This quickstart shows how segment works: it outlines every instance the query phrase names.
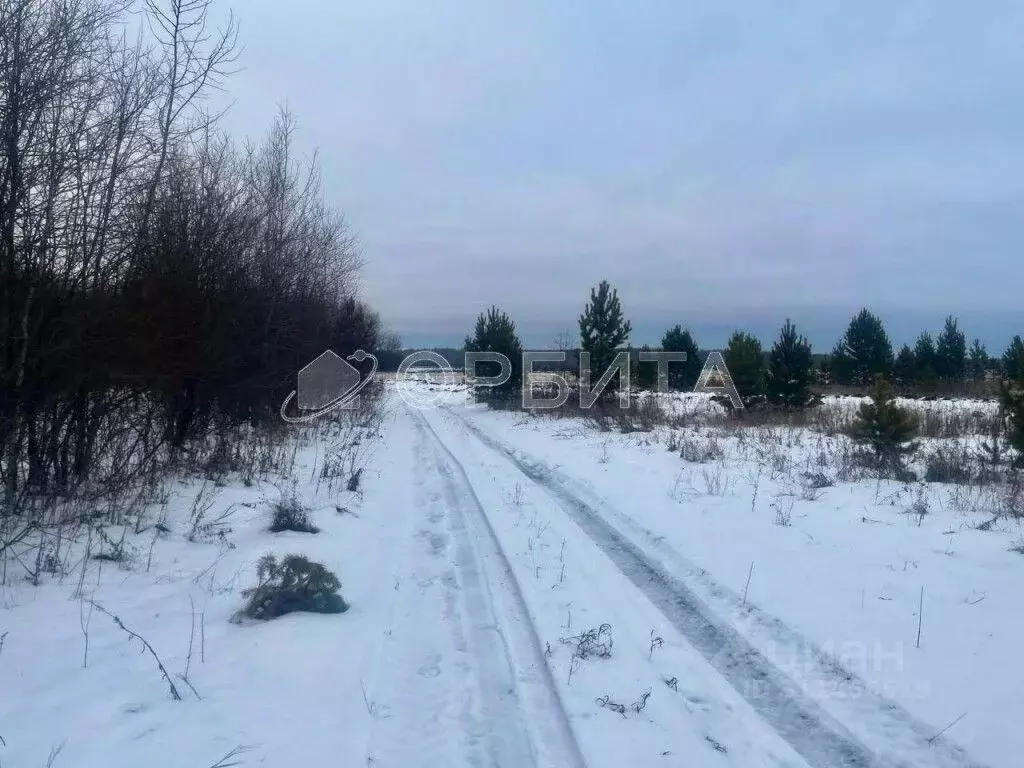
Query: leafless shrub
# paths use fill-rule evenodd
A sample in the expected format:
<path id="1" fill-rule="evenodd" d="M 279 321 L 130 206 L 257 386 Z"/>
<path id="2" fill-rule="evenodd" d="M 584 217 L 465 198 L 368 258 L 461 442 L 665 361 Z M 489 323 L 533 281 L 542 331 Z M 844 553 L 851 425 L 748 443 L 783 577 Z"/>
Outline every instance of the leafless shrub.
<path id="1" fill-rule="evenodd" d="M 795 503 L 791 497 L 788 501 L 778 498 L 770 505 L 775 511 L 774 525 L 785 527 L 790 527 L 792 523 L 792 511 Z"/>
<path id="2" fill-rule="evenodd" d="M 854 482 L 870 477 L 878 462 L 870 451 L 845 443 L 838 455 L 836 470 L 836 479 L 843 482 Z"/>
<path id="3" fill-rule="evenodd" d="M 369 459 L 374 437 L 380 434 L 383 411 L 383 389 L 372 385 L 361 392 L 358 408 L 340 410 L 332 420 L 324 425 L 320 439 L 328 444 L 320 475 L 320 480 L 326 480 L 329 492 L 334 490 L 335 482 L 340 482 L 349 493 L 359 493 L 365 465 Z"/>
<path id="4" fill-rule="evenodd" d="M 641 431 L 649 432 L 659 425 L 666 423 L 666 415 L 657 397 L 647 396 L 635 400 L 630 412 L 635 428 Z"/>
<path id="5" fill-rule="evenodd" d="M 925 486 L 922 485 L 918 487 L 914 501 L 909 507 L 904 510 L 907 514 L 917 517 L 919 526 L 922 523 L 924 518 L 930 514 L 930 506 L 926 494 Z"/>
<path id="6" fill-rule="evenodd" d="M 1000 511 L 1007 516 L 1019 520 L 1024 519 L 1024 473 L 1014 469 L 1011 473 L 1002 495 Z"/>
<path id="7" fill-rule="evenodd" d="M 287 531 L 316 534 L 321 530 L 312 523 L 309 517 L 309 511 L 302 503 L 294 487 L 290 491 L 283 493 L 278 501 L 272 505 L 272 520 L 270 531 L 276 533 Z"/>
<path id="8" fill-rule="evenodd" d="M 803 476 L 805 481 L 804 485 L 808 488 L 817 490 L 834 486 L 834 481 L 822 472 L 805 472 Z"/>
<path id="9" fill-rule="evenodd" d="M 718 440 L 713 437 L 701 438 L 693 434 L 683 433 L 679 440 L 679 451 L 681 457 L 685 462 L 703 464 L 724 458 L 725 452 Z"/>
<path id="10" fill-rule="evenodd" d="M 190 511 L 190 529 L 187 537 L 189 541 L 194 542 L 206 540 L 211 535 L 216 535 L 216 525 L 210 525 L 216 521 L 209 520 L 209 514 L 215 504 L 218 491 L 207 481 L 205 480 L 193 500 Z"/>
<path id="11" fill-rule="evenodd" d="M 710 496 L 724 496 L 728 493 L 730 485 L 729 478 L 721 465 L 716 465 L 710 468 L 706 467 L 701 470 L 701 476 L 704 482 L 706 494 Z"/>
<path id="12" fill-rule="evenodd" d="M 604 623 L 597 628 L 588 630 L 578 635 L 562 638 L 560 643 L 573 646 L 573 658 L 584 660 L 592 657 L 607 658 L 611 656 L 613 647 L 612 628 L 610 624 Z"/>
<path id="13" fill-rule="evenodd" d="M 137 561 L 140 554 L 138 548 L 130 543 L 127 539 L 127 528 L 122 528 L 119 536 L 111 537 L 102 525 L 96 528 L 96 533 L 101 543 L 99 551 L 93 554 L 93 559 L 114 563 L 126 570 L 131 568 Z"/>
<path id="14" fill-rule="evenodd" d="M 992 473 L 979 467 L 978 455 L 965 444 L 958 443 L 951 445 L 941 445 L 933 449 L 924 459 L 925 467 L 924 478 L 926 482 L 968 485 L 978 481 L 984 482 L 992 480 Z"/>
<path id="15" fill-rule="evenodd" d="M 673 453 L 682 451 L 678 433 L 674 430 L 671 430 L 666 440 L 666 448 L 668 451 Z"/>

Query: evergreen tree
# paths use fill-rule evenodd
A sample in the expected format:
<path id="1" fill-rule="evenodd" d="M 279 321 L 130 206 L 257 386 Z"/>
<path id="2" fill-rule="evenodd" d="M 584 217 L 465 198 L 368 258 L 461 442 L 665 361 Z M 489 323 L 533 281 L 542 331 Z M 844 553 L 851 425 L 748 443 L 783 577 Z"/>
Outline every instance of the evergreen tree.
<path id="1" fill-rule="evenodd" d="M 971 378 L 978 381 L 984 380 L 990 363 L 990 359 L 985 346 L 978 338 L 975 338 L 968 353 L 969 357 L 968 370 Z"/>
<path id="2" fill-rule="evenodd" d="M 1011 381 L 1024 381 L 1024 342 L 1020 335 L 1015 335 L 1002 357 L 1002 364 L 1004 376 Z"/>
<path id="3" fill-rule="evenodd" d="M 920 334 L 916 342 L 914 351 L 915 361 L 915 383 L 928 385 L 933 383 L 937 377 L 937 354 L 933 338 L 929 332 L 925 331 Z"/>
<path id="4" fill-rule="evenodd" d="M 765 374 L 764 358 L 761 343 L 750 334 L 736 330 L 730 337 L 727 347 L 723 355 L 724 360 L 738 392 L 746 407 L 759 403 L 763 398 Z"/>
<path id="5" fill-rule="evenodd" d="M 766 388 L 768 400 L 776 405 L 793 408 L 803 408 L 812 402 L 813 361 L 811 345 L 805 337 L 797 334 L 795 327 L 788 318 L 769 354 L 769 368 Z"/>
<path id="6" fill-rule="evenodd" d="M 635 360 L 631 360 L 631 375 L 636 386 L 645 389 L 654 389 L 657 385 L 657 378 L 658 368 L 656 362 L 645 361 L 641 362 L 638 355 Z M 651 351 L 651 347 L 647 344 L 640 346 L 640 353 Z"/>
<path id="7" fill-rule="evenodd" d="M 833 373 L 837 384 L 864 385 L 868 384 L 879 374 L 887 376 L 891 373 L 893 362 L 893 353 L 891 344 L 880 319 L 865 308 L 852 319 L 841 341 L 837 344 L 832 356 Z"/>
<path id="8" fill-rule="evenodd" d="M 480 387 L 475 391 L 479 400 L 509 401 L 519 396 L 521 390 L 523 369 L 522 364 L 523 348 L 516 332 L 515 325 L 508 315 L 493 305 L 486 313 L 482 313 L 477 319 L 473 335 L 465 338 L 465 351 L 470 352 L 495 352 L 506 356 L 511 364 L 512 372 L 509 381 L 497 387 Z M 476 371 L 479 376 L 497 376 L 500 372 L 500 364 L 486 361 L 477 364 Z"/>
<path id="9" fill-rule="evenodd" d="M 689 330 L 678 324 L 664 333 L 661 346 L 664 351 L 685 352 L 687 356 L 685 362 L 669 364 L 669 387 L 674 390 L 690 391 L 694 387 L 702 369 L 703 365 L 698 346 Z"/>
<path id="10" fill-rule="evenodd" d="M 590 353 L 590 384 L 592 388 L 611 365 L 618 351 L 628 340 L 631 330 L 631 325 L 629 321 L 624 320 L 616 290 L 612 289 L 607 281 L 601 281 L 597 288 L 591 290 L 590 300 L 579 318 L 581 350 Z"/>
<path id="11" fill-rule="evenodd" d="M 909 411 L 897 405 L 889 382 L 882 376 L 877 376 L 870 400 L 860 406 L 851 436 L 856 443 L 869 447 L 873 451 L 877 467 L 881 472 L 891 472 L 897 477 L 904 474 L 903 457 L 915 451 L 918 446 L 913 440 L 917 433 L 917 421 Z"/>
<path id="12" fill-rule="evenodd" d="M 1016 451 L 1016 465 L 1024 464 L 1024 379 L 1017 379 L 1004 382 L 1001 393 L 1001 405 L 1007 421 L 1007 438 L 1009 443 Z"/>
<path id="13" fill-rule="evenodd" d="M 966 374 L 967 351 L 965 334 L 959 329 L 958 322 L 953 316 L 947 316 L 944 327 L 938 338 L 936 348 L 935 367 L 938 378 L 948 381 L 962 381 Z"/>
<path id="14" fill-rule="evenodd" d="M 904 344 L 901 348 L 894 362 L 894 377 L 897 383 L 903 387 L 909 387 L 917 378 L 917 364 L 914 352 L 908 345 Z"/>
<path id="15" fill-rule="evenodd" d="M 815 368 L 815 380 L 821 386 L 827 386 L 832 384 L 834 380 L 833 367 L 833 357 L 829 354 L 822 355 Z"/>

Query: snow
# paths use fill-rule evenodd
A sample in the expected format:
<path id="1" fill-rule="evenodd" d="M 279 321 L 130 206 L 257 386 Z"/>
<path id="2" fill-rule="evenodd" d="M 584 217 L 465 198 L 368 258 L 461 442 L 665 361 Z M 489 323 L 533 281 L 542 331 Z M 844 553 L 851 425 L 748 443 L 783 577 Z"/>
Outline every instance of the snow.
<path id="1" fill-rule="evenodd" d="M 318 479 L 325 460 L 324 440 L 311 433 L 296 434 L 296 463 L 289 476 L 213 487 L 215 511 L 231 509 L 230 533 L 204 542 L 188 541 L 190 512 L 204 480 L 176 480 L 165 508 L 168 533 L 128 534 L 135 558 L 125 566 L 88 559 L 31 587 L 9 563 L 0 598 L 0 767 L 44 765 L 55 747 L 54 766 L 209 766 L 240 746 L 239 765 L 306 766 L 788 766 L 1017 766 L 1024 733 L 1008 726 L 1024 717 L 1024 666 L 1016 662 L 1021 626 L 1019 593 L 1024 557 L 1008 549 L 1022 533 L 1015 522 L 975 529 L 992 516 L 988 495 L 949 486 L 849 480 L 813 492 L 804 488 L 802 473 L 817 468 L 834 478 L 835 440 L 799 428 L 716 431 L 715 406 L 706 397 L 676 396 L 664 405 L 691 420 L 707 413 L 707 423 L 628 434 L 601 431 L 592 422 L 492 411 L 467 403 L 462 386 L 419 382 L 422 410 L 410 408 L 393 392 L 358 494 L 329 489 Z M 335 571 L 351 609 L 340 615 L 293 614 L 265 623 L 233 623 L 243 589 L 255 583 L 255 562 L 264 554 L 301 553 Z M 270 505 L 291 482 L 321 533 L 269 533 Z M 93 600 L 151 643 L 184 699 L 174 701 L 151 655 L 87 600 Z M 716 444 L 723 455 L 701 465 L 666 449 L 672 437 Z M 584 633 L 603 627 L 611 655 L 585 654 Z M 985 412 L 987 403 L 923 405 Z"/>
<path id="2" fill-rule="evenodd" d="M 580 421 L 570 430 L 564 422 L 457 406 L 479 429 L 578 483 L 578 488 L 625 518 L 617 523 L 661 560 L 692 576 L 703 597 L 829 709 L 844 715 L 854 706 L 843 700 L 875 693 L 894 701 L 937 732 L 967 712 L 948 734 L 975 758 L 996 766 L 1016 766 L 1024 737 L 1004 725 L 1024 713 L 1024 667 L 1013 662 L 1021 629 L 1018 593 L 1024 558 L 1008 549 L 1021 532 L 1018 524 L 1003 521 L 987 532 L 974 527 L 992 517 L 984 495 L 954 509 L 955 488 L 940 485 L 914 486 L 868 480 L 837 484 L 813 500 L 802 498 L 793 478 L 817 451 L 811 437 L 798 429 L 774 436 L 797 467 L 781 474 L 751 456 L 757 446 L 738 447 L 736 438 L 716 437 L 727 453 L 723 461 L 690 466 L 665 449 L 665 435 L 606 433 Z M 868 692 L 835 690 L 815 674 L 815 656 L 798 643 L 802 637 L 867 683 Z M 907 512 L 923 492 L 929 511 L 923 518 Z M 921 647 L 917 648 L 918 607 L 924 587 Z M 775 524 L 780 510 L 792 517 L 789 527 Z M 774 618 L 787 626 L 783 634 L 772 630 Z"/>

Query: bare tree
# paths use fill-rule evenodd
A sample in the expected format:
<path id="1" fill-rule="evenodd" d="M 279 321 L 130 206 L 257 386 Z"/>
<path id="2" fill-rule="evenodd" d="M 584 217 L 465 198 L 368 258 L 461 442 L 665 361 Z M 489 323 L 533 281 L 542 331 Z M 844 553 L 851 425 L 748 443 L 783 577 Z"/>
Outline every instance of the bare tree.
<path id="1" fill-rule="evenodd" d="M 182 119 L 188 111 L 196 108 L 208 89 L 219 87 L 224 77 L 229 74 L 238 54 L 238 26 L 232 14 L 223 28 L 210 31 L 209 18 L 212 0 L 144 0 L 149 26 L 161 56 L 159 63 L 161 94 L 160 110 L 157 117 L 158 145 L 156 163 L 147 195 L 142 223 L 144 231 L 151 217 L 157 188 L 161 181 L 172 142 L 191 135 L 198 129 L 209 125 L 210 120 L 202 120 L 199 125 L 181 125 Z"/>

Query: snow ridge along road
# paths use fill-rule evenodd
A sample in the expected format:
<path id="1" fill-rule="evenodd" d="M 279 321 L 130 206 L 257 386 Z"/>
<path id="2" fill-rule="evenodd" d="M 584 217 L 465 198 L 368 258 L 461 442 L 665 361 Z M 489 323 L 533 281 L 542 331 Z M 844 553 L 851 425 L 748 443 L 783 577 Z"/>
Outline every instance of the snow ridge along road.
<path id="1" fill-rule="evenodd" d="M 486 765 L 531 768 L 584 768 L 584 763 L 511 567 L 464 471 L 419 413 L 410 412 L 414 427 L 418 498 L 426 526 L 418 535 L 426 547 L 426 562 L 416 563 L 418 595 L 409 587 L 390 637 L 393 647 L 383 662 L 376 689 L 386 696 L 376 719 L 369 752 L 373 765 Z M 444 626 L 449 637 L 435 637 L 437 626 Z"/>
<path id="2" fill-rule="evenodd" d="M 572 486 L 577 485 L 543 463 L 505 445 L 447 407 L 441 412 L 456 421 L 465 433 L 515 467 L 524 477 L 544 490 L 672 624 L 795 751 L 813 768 L 984 768 L 955 745 L 934 737 L 935 730 L 917 721 L 898 706 L 872 694 L 843 670 L 831 669 L 840 690 L 859 690 L 863 695 L 853 711 L 864 720 L 840 722 L 780 670 L 739 631 L 716 613 L 679 577 L 619 531 L 595 505 L 586 502 Z M 791 630 L 784 633 L 805 651 L 814 646 Z M 769 622 L 777 629 L 784 627 L 776 620 Z"/>

